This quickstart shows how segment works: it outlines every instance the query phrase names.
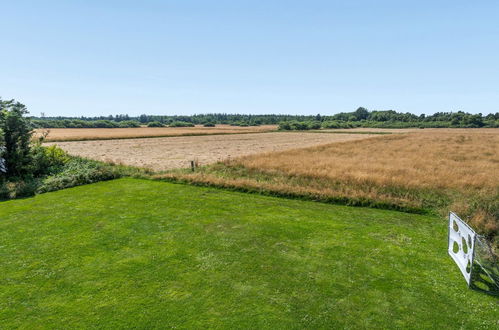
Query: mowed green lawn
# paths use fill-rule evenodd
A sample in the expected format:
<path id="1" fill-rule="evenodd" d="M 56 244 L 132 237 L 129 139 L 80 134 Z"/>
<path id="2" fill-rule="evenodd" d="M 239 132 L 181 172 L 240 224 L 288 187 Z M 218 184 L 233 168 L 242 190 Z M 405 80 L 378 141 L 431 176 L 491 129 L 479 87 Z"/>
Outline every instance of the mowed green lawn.
<path id="1" fill-rule="evenodd" d="M 470 290 L 446 252 L 447 236 L 445 220 L 433 217 L 364 208 L 347 207 L 136 179 L 121 179 L 40 195 L 33 198 L 0 203 L 0 328 L 51 328 L 93 327 L 98 328 L 206 328 L 314 328 L 329 327 L 492 328 L 498 326 L 499 310 L 496 298 Z"/>

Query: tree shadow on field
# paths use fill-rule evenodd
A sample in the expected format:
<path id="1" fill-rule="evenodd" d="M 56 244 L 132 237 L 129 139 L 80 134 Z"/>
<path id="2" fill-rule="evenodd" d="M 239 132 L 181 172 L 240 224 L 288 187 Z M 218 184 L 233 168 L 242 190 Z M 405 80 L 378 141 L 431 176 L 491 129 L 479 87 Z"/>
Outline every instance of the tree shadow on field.
<path id="1" fill-rule="evenodd" d="M 473 290 L 494 296 L 499 297 L 499 266 L 497 263 L 489 264 L 482 264 L 474 263 L 473 267 L 472 276 L 470 284 L 470 288 Z"/>

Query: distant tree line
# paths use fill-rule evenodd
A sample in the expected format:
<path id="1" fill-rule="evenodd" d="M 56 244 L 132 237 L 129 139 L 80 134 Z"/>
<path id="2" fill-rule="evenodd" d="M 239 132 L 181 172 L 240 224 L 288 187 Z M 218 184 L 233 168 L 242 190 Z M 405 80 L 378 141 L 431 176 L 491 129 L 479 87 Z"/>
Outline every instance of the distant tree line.
<path id="1" fill-rule="evenodd" d="M 35 128 L 124 128 L 139 127 L 142 125 L 137 121 L 131 120 L 116 122 L 118 121 L 102 120 L 93 120 L 71 119 L 45 119 L 39 120 L 33 119 L 32 123 Z"/>
<path id="2" fill-rule="evenodd" d="M 196 125 L 213 126 L 217 124 L 224 124 L 236 126 L 276 125 L 283 121 L 297 120 L 298 121 L 306 121 L 315 116 L 274 115 L 276 114 L 262 115 L 248 115 L 219 113 L 217 114 L 202 114 L 187 116 L 178 116 L 142 115 L 135 117 L 127 115 L 88 117 L 31 117 L 33 124 L 38 128 L 93 128 L 136 127 L 142 125 L 146 125 L 150 127 L 161 127 L 165 126 L 174 127 L 187 127 Z"/>
<path id="3" fill-rule="evenodd" d="M 352 128 L 357 127 L 380 128 L 464 128 L 499 127 L 499 112 L 489 114 L 485 116 L 481 114 L 471 114 L 460 111 L 456 112 L 438 112 L 432 115 L 417 115 L 410 113 L 402 113 L 392 110 L 370 111 L 362 107 L 353 112 L 345 112 L 336 114 L 332 116 L 322 116 L 318 115 L 308 120 L 302 121 L 296 120 L 281 122 L 279 128 L 285 130 L 302 130 L 324 128 Z"/>
<path id="4" fill-rule="evenodd" d="M 417 115 L 410 113 L 403 113 L 392 110 L 376 110 L 370 111 L 365 108 L 361 107 L 352 112 L 344 112 L 333 115 L 284 115 L 278 114 L 256 115 L 228 114 L 224 113 L 202 114 L 187 116 L 176 116 L 142 115 L 134 117 L 125 114 L 113 116 L 85 117 L 32 117 L 33 125 L 38 128 L 104 128 L 127 127 L 137 127 L 144 125 L 151 127 L 186 127 L 196 125 L 213 126 L 217 124 L 226 124 L 236 126 L 279 125 L 282 130 L 303 130 L 308 129 L 331 128 L 369 127 L 378 128 L 409 128 L 413 127 L 430 128 L 449 128 L 458 127 L 467 128 L 490 127 L 499 127 L 499 112 L 487 115 L 466 113 L 462 111 L 454 112 L 438 112 L 432 115 Z"/>

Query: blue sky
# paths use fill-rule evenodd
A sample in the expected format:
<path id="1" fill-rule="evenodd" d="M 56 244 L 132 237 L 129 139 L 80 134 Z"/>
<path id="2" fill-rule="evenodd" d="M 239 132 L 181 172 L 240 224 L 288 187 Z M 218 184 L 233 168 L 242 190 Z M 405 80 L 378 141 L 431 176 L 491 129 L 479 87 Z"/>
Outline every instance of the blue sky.
<path id="1" fill-rule="evenodd" d="M 14 98 L 26 104 L 33 115 L 89 116 L 127 113 L 131 115 L 147 114 L 186 114 L 220 112 L 235 113 L 252 113 L 331 114 L 343 111 L 352 111 L 361 105 L 370 109 L 393 109 L 417 114 L 460 110 L 483 114 L 499 111 L 499 1 L 373 1 L 236 1 L 105 1 L 45 1 L 0 1 L 0 39 L 2 43 L 0 54 L 0 98 Z"/>

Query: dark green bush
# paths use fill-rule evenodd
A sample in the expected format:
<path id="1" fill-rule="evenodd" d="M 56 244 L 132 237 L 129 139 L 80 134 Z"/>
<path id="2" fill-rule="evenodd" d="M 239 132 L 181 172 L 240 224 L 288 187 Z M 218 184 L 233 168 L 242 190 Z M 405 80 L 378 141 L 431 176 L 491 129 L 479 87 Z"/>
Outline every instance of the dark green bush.
<path id="1" fill-rule="evenodd" d="M 68 119 L 64 119 L 60 120 L 33 120 L 33 127 L 38 128 L 131 128 L 140 127 L 140 122 L 133 120 L 127 120 L 118 122 L 110 120 L 90 120 Z"/>
<path id="2" fill-rule="evenodd" d="M 282 122 L 280 123 L 279 124 L 278 129 L 281 130 L 291 130 L 291 126 L 289 122 Z"/>
<path id="3" fill-rule="evenodd" d="M 313 121 L 313 122 L 306 123 L 308 124 L 308 129 L 320 129 L 321 127 L 321 123 L 317 121 Z"/>
<path id="4" fill-rule="evenodd" d="M 322 127 L 326 129 L 335 129 L 344 128 L 342 123 L 341 123 L 337 121 L 326 121 L 322 123 Z"/>
<path id="5" fill-rule="evenodd" d="M 4 181 L 0 181 L 0 200 L 3 200 L 10 199 L 10 192 L 9 188 L 7 184 L 8 183 Z"/>
<path id="6" fill-rule="evenodd" d="M 19 179 L 15 181 L 5 181 L 0 184 L 0 199 L 2 200 L 18 198 L 25 197 L 29 197 L 35 195 L 38 189 L 39 181 L 31 178 L 25 179 Z"/>
<path id="7" fill-rule="evenodd" d="M 38 189 L 38 192 L 44 192 L 53 191 L 75 186 L 113 179 L 121 177 L 123 174 L 119 169 L 119 168 L 112 165 L 81 158 L 73 158 L 67 162 L 60 172 L 45 178 Z"/>
<path id="8" fill-rule="evenodd" d="M 282 130 L 301 130 L 320 129 L 322 124 L 318 121 L 302 121 L 304 122 L 298 121 L 291 121 L 289 122 L 281 122 L 279 125 L 279 129 Z"/>
<path id="9" fill-rule="evenodd" d="M 302 122 L 294 121 L 296 122 L 292 122 L 291 125 L 292 130 L 308 130 L 309 128 L 308 122 Z"/>
<path id="10" fill-rule="evenodd" d="M 134 121 L 131 120 L 127 121 L 122 121 L 118 123 L 118 126 L 121 128 L 136 128 L 141 127 L 140 123 L 138 121 Z"/>
<path id="11" fill-rule="evenodd" d="M 157 121 L 152 121 L 154 122 L 149 122 L 147 125 L 147 127 L 163 127 L 165 126 L 161 123 Z"/>
<path id="12" fill-rule="evenodd" d="M 354 122 L 336 121 L 326 121 L 322 123 L 322 128 L 329 129 L 345 129 L 350 128 L 357 127 L 359 126 L 352 123 Z"/>
<path id="13" fill-rule="evenodd" d="M 116 122 L 111 121 L 107 120 L 96 120 L 98 121 L 90 122 L 92 123 L 88 126 L 93 126 L 93 128 L 115 128 L 119 127 L 119 124 Z"/>
<path id="14" fill-rule="evenodd" d="M 193 123 L 180 121 L 176 121 L 169 124 L 169 127 L 194 127 L 195 125 Z"/>
<path id="15" fill-rule="evenodd" d="M 47 147 L 43 147 L 39 142 L 32 147 L 33 161 L 33 167 L 32 172 L 35 177 L 40 176 L 53 174 L 63 169 L 63 167 L 70 159 L 69 155 L 63 150 L 55 145 Z"/>
<path id="16" fill-rule="evenodd" d="M 16 187 L 15 194 L 14 198 L 35 196 L 34 195 L 36 194 L 39 182 L 37 180 L 33 179 L 27 179 L 16 183 Z"/>

